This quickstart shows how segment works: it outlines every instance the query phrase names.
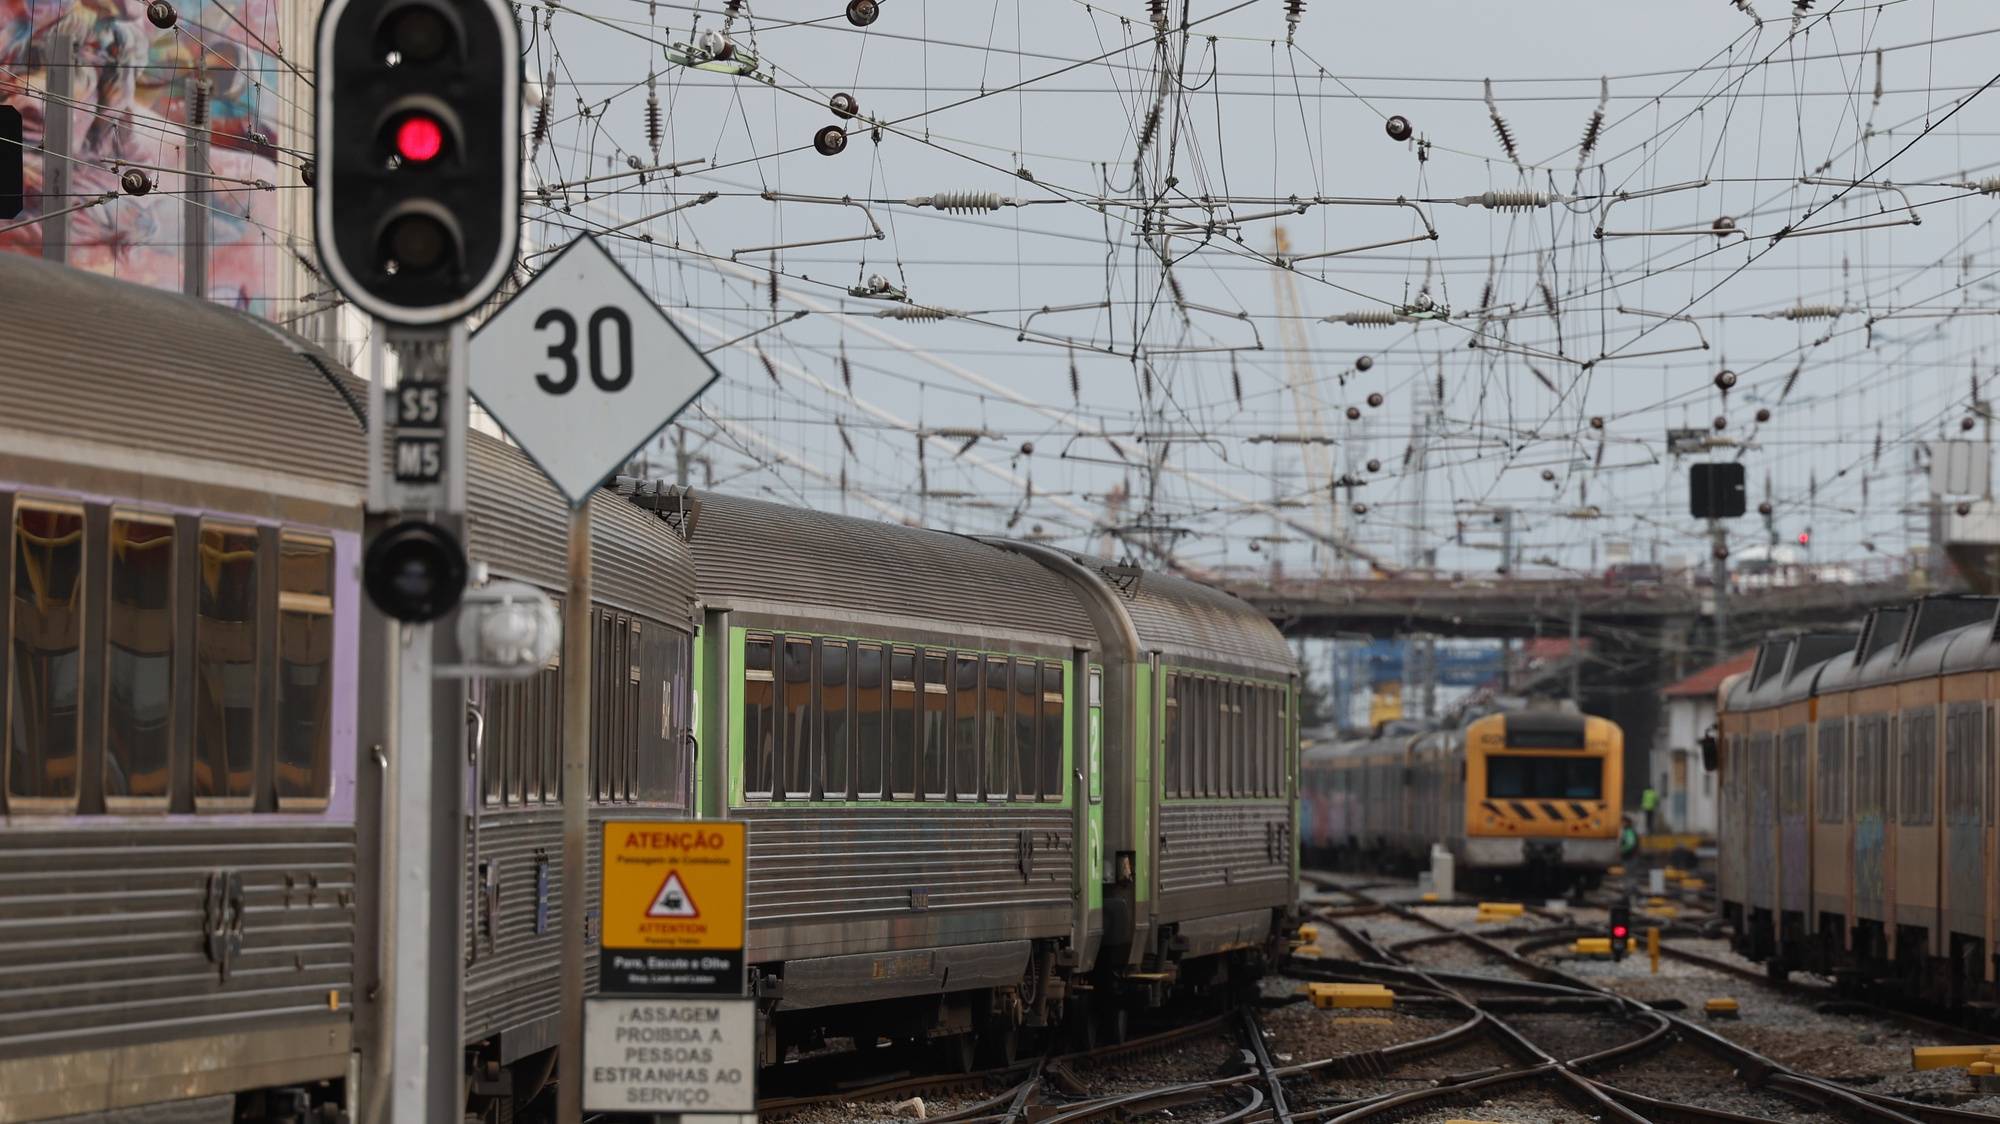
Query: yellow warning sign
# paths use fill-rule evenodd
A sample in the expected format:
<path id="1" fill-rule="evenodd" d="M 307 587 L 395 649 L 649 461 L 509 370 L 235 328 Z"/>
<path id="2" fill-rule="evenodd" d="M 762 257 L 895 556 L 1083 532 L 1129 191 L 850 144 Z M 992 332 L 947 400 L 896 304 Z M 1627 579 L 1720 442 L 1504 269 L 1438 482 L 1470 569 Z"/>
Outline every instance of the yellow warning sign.
<path id="1" fill-rule="evenodd" d="M 608 821 L 604 823 L 601 907 L 601 989 L 606 992 L 710 994 L 741 992 L 743 976 L 745 929 L 746 830 L 741 822 Z"/>

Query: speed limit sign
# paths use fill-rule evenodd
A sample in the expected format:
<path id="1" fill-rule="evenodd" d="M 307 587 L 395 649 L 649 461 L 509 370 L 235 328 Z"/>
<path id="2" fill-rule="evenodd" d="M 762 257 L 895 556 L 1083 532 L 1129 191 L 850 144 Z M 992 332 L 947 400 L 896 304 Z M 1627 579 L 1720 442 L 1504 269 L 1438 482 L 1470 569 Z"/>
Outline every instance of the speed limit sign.
<path id="1" fill-rule="evenodd" d="M 594 237 L 582 237 L 568 246 L 471 338 L 470 391 L 575 508 L 583 505 L 601 482 L 691 404 L 720 374 Z"/>

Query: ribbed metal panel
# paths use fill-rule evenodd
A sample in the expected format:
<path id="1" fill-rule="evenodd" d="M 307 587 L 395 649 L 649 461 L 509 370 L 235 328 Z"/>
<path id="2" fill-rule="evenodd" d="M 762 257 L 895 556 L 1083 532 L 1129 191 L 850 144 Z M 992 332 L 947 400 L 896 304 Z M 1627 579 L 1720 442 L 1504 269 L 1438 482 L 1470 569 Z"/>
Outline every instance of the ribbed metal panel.
<path id="1" fill-rule="evenodd" d="M 16 830 L 0 833 L 0 1056 L 29 1055 L 76 1047 L 245 1030 L 261 1019 L 348 1010 L 353 1000 L 355 845 L 352 826 L 296 825 L 196 826 L 159 824 L 104 830 Z M 244 909 L 242 951 L 232 958 L 227 981 L 208 954 L 204 926 L 211 875 L 233 871 L 242 877 Z"/>
<path id="2" fill-rule="evenodd" d="M 1074 890 L 1072 813 L 1068 809 L 1026 804 L 1014 806 L 892 810 L 762 807 L 732 813 L 749 824 L 750 864 L 748 898 L 753 960 L 925 946 L 993 938 L 991 933 L 1004 928 L 1012 936 L 1063 935 Z M 895 935 L 876 945 L 803 950 L 802 945 L 827 943 L 826 927 L 885 926 Z M 1030 915 L 1049 919 L 1039 930 L 1021 933 L 1016 926 Z M 1022 872 L 1020 858 L 1023 831 L 1033 851 L 1027 874 Z M 912 890 L 921 894 L 921 909 L 913 901 Z"/>
<path id="3" fill-rule="evenodd" d="M 1119 592 L 1117 599 L 1129 616 L 1144 648 L 1173 657 L 1189 658 L 1209 664 L 1227 664 L 1281 676 L 1290 675 L 1297 669 L 1296 659 L 1279 631 L 1251 605 L 1220 590 L 1168 573 L 1148 571 L 1139 576 L 1133 589 Z M 1085 568 L 1101 574 L 1112 564 L 1103 559 L 1071 552 L 1071 556 Z"/>
<path id="4" fill-rule="evenodd" d="M 0 306 L 8 310 L 8 346 L 0 354 L 0 392 L 5 394 L 4 425 L 78 439 L 108 442 L 358 486 L 366 481 L 366 433 L 328 376 L 338 380 L 358 404 L 366 401 L 366 384 L 301 339 L 220 306 L 17 255 L 0 255 Z M 502 574 L 560 588 L 565 580 L 566 506 L 529 460 L 502 441 L 471 433 L 468 534 L 472 553 Z M 599 598 L 668 622 L 686 622 L 693 595 L 692 563 L 685 544 L 655 517 L 607 494 L 592 500 L 597 589 Z"/>
<path id="5" fill-rule="evenodd" d="M 1289 832 L 1289 808 L 1283 803 L 1212 805 L 1169 804 L 1160 809 L 1160 884 L 1163 898 L 1190 892 L 1216 899 L 1216 909 L 1190 911 L 1190 916 L 1222 911 L 1223 902 L 1237 902 L 1245 892 L 1256 900 L 1279 904 L 1287 900 L 1290 862 L 1289 835 L 1279 838 L 1271 834 Z"/>
<path id="6" fill-rule="evenodd" d="M 470 1042 L 559 1014 L 562 871 L 562 812 L 553 807 L 482 812 L 476 858 L 468 848 L 464 917 L 468 950 L 475 952 L 465 982 L 465 1036 Z M 654 808 L 593 807 L 591 811 L 585 900 L 592 915 L 598 910 L 601 869 L 600 824 L 607 820 L 671 820 L 685 818 L 684 813 Z M 489 932 L 480 896 L 478 863 L 496 863 L 499 889 L 497 923 Z M 545 932 L 535 933 L 538 855 L 548 856 L 547 923 Z M 586 992 L 595 993 L 598 967 L 594 946 L 585 957 Z"/>
<path id="7" fill-rule="evenodd" d="M 960 536 L 705 492 L 692 545 L 702 600 L 719 603 L 738 597 L 945 622 L 976 621 L 984 628 L 1038 631 L 1094 641 L 1095 632 L 1070 586 L 1056 575 L 1028 559 Z"/>
<path id="8" fill-rule="evenodd" d="M 16 254 L 0 255 L 0 307 L 7 310 L 6 348 L 0 351 L 0 392 L 5 396 L 4 424 L 70 438 L 111 442 L 256 468 L 276 467 L 298 476 L 357 483 L 364 477 L 363 429 L 333 386 L 305 358 L 286 347 L 283 332 L 217 305 Z"/>
<path id="9" fill-rule="evenodd" d="M 509 445 L 474 433 L 468 452 L 474 475 L 468 496 L 468 548 L 474 558 L 487 561 L 498 575 L 561 590 L 567 583 L 568 507 L 531 461 Z M 591 499 L 594 595 L 597 600 L 685 628 L 691 623 L 695 568 L 686 543 L 656 516 L 603 491 Z"/>

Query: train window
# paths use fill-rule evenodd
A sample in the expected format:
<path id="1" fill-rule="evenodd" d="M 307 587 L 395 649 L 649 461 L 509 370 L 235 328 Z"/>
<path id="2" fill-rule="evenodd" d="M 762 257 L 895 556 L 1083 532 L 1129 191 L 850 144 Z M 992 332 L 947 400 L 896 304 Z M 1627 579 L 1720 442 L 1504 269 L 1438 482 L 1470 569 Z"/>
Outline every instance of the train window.
<path id="1" fill-rule="evenodd" d="M 556 666 L 544 668 L 537 678 L 539 689 L 534 696 L 532 716 L 535 722 L 529 728 L 531 740 L 526 750 L 526 759 L 530 762 L 525 801 L 529 803 L 553 803 L 561 800 L 561 769 L 563 714 L 561 672 L 559 658 Z"/>
<path id="2" fill-rule="evenodd" d="M 1191 798 L 1199 795 L 1202 788 L 1202 767 L 1200 747 L 1201 723 L 1199 681 L 1193 676 L 1182 674 L 1177 681 L 1179 737 L 1181 742 L 1182 776 L 1180 791 L 1182 796 Z"/>
<path id="3" fill-rule="evenodd" d="M 910 649 L 897 649 L 892 653 L 890 670 L 891 684 L 888 725 L 889 751 L 889 783 L 892 796 L 908 798 L 918 795 L 919 720 L 918 709 L 922 699 L 916 682 L 917 654 Z"/>
<path id="4" fill-rule="evenodd" d="M 1979 816 L 1979 759 L 1977 755 L 1976 732 L 1980 714 L 1976 707 L 1955 706 L 1947 713 L 1945 725 L 1945 757 L 1944 778 L 1946 822 L 1954 825 L 1977 824 Z"/>
<path id="5" fill-rule="evenodd" d="M 812 796 L 813 699 L 816 692 L 813 676 L 813 645 L 811 640 L 787 637 L 783 643 L 780 674 L 783 698 L 781 763 L 783 796 L 793 799 L 808 799 Z"/>
<path id="6" fill-rule="evenodd" d="M 1162 780 L 1162 792 L 1168 796 L 1185 796 L 1183 762 L 1182 705 L 1180 697 L 1185 677 L 1170 672 L 1165 678 L 1162 738 L 1163 771 Z"/>
<path id="7" fill-rule="evenodd" d="M 1232 707 L 1231 723 L 1234 731 L 1232 746 L 1232 770 L 1235 794 L 1241 796 L 1253 795 L 1251 762 L 1255 752 L 1254 730 L 1249 702 L 1250 690 L 1247 684 L 1236 682 L 1229 685 Z"/>
<path id="8" fill-rule="evenodd" d="M 683 634 L 655 622 L 633 621 L 635 664 L 640 676 L 634 700 L 635 800 L 654 803 L 683 803 L 687 741 L 686 715 L 680 700 L 685 697 L 685 670 L 690 640 Z"/>
<path id="9" fill-rule="evenodd" d="M 279 583 L 277 737 L 274 777 L 279 808 L 322 804 L 329 796 L 332 710 L 333 550 L 331 539 L 287 533 L 280 536 L 278 559 Z"/>
<path id="10" fill-rule="evenodd" d="M 174 652 L 174 524 L 169 517 L 114 511 L 110 523 L 108 596 L 106 602 L 106 710 L 103 790 L 108 808 L 163 807 L 168 797 L 172 740 L 172 668 Z"/>
<path id="11" fill-rule="evenodd" d="M 1492 754 L 1487 757 L 1487 796 L 1498 799 L 1545 799 L 1549 798 L 1591 800 L 1602 799 L 1602 766 L 1600 760 L 1589 758 Z"/>
<path id="12" fill-rule="evenodd" d="M 1936 746 L 1934 713 L 1927 711 L 1905 717 L 1902 728 L 1902 742 L 1898 769 L 1900 824 L 1921 825 L 1933 822 L 1935 809 Z"/>
<path id="13" fill-rule="evenodd" d="M 82 727 L 81 719 L 82 643 L 84 620 L 85 522 L 81 507 L 24 501 L 15 506 L 10 641 L 12 651 L 6 771 L 9 804 L 16 809 L 73 809 L 78 796 Z"/>
<path id="14" fill-rule="evenodd" d="M 924 652 L 922 659 L 923 737 L 920 785 L 925 798 L 944 799 L 948 792 L 947 762 L 951 733 L 950 707 L 951 703 L 950 685 L 947 679 L 947 657 L 944 653 Z"/>
<path id="15" fill-rule="evenodd" d="M 876 644 L 860 643 L 855 652 L 855 678 L 854 753 L 856 757 L 857 795 L 864 799 L 878 799 L 883 794 L 883 746 L 885 729 L 884 710 L 885 698 L 882 647 Z"/>
<path id="16" fill-rule="evenodd" d="M 1780 753 L 1780 795 L 1782 811 L 1788 816 L 1802 815 L 1805 810 L 1806 792 L 1806 736 L 1803 727 L 1785 732 Z"/>
<path id="17" fill-rule="evenodd" d="M 981 731 L 979 677 L 980 660 L 976 655 L 960 654 L 955 656 L 951 758 L 951 791 L 955 796 L 976 798 L 979 794 L 980 776 L 980 739 Z"/>
<path id="18" fill-rule="evenodd" d="M 1063 691 L 1063 671 L 1060 664 L 1044 663 L 1041 667 L 1040 713 L 1042 726 L 1039 744 L 1040 778 L 1039 792 L 1043 801 L 1056 801 L 1063 797 L 1065 785 L 1065 697 Z"/>
<path id="19" fill-rule="evenodd" d="M 1015 768 L 1013 789 L 1016 799 L 1034 800 L 1037 795 L 1039 712 L 1039 671 L 1036 662 L 1025 659 L 1015 659 L 1013 666 L 1013 713 Z"/>
<path id="20" fill-rule="evenodd" d="M 741 729 L 745 795 L 770 796 L 775 778 L 774 751 L 777 745 L 776 714 L 776 690 L 773 665 L 773 639 L 753 636 L 746 639 L 744 654 L 744 675 Z"/>
<path id="21" fill-rule="evenodd" d="M 1233 699 L 1233 684 L 1225 680 L 1211 680 L 1216 720 L 1217 795 L 1226 797 L 1234 794 L 1235 785 L 1234 768 L 1239 756 Z"/>
<path id="22" fill-rule="evenodd" d="M 1995 716 L 1989 711 L 1984 717 L 1981 759 L 1984 763 L 1985 782 L 1980 785 L 1981 799 L 1984 809 L 1984 824 L 1989 827 L 1993 826 L 2000 815 L 2000 802 L 1993 790 L 1995 780 L 2000 778 L 2000 761 L 1995 760 L 1996 739 Z"/>
<path id="23" fill-rule="evenodd" d="M 1248 701 L 1250 758 L 1249 762 L 1250 794 L 1262 797 L 1268 797 L 1269 748 L 1272 741 L 1268 731 L 1268 689 L 1260 685 L 1252 684 L 1246 687 L 1246 697 Z"/>
<path id="24" fill-rule="evenodd" d="M 751 636 L 744 641 L 744 711 L 742 715 L 742 734 L 744 749 L 744 794 L 748 796 L 769 796 L 776 773 L 772 765 L 772 752 L 778 743 L 778 685 L 772 674 L 772 641 L 769 636 Z"/>
<path id="25" fill-rule="evenodd" d="M 1818 771 L 1818 821 L 1824 823 L 1842 823 L 1846 817 L 1846 768 L 1845 722 L 1837 718 L 1821 721 L 1818 727 L 1817 763 Z"/>
<path id="26" fill-rule="evenodd" d="M 1258 686 L 1253 688 L 1256 723 L 1256 790 L 1259 795 L 1269 798 L 1276 795 L 1277 756 L 1278 738 L 1276 731 L 1275 691 L 1269 687 Z"/>
<path id="27" fill-rule="evenodd" d="M 1180 702 L 1180 732 L 1183 775 L 1181 788 L 1183 796 L 1192 798 L 1201 795 L 1205 784 L 1203 746 L 1205 727 L 1202 702 L 1202 683 L 1199 677 L 1182 674 L 1179 684 Z"/>
<path id="28" fill-rule="evenodd" d="M 258 536 L 255 529 L 203 521 L 200 528 L 196 638 L 197 660 L 194 789 L 198 807 L 249 807 L 252 796 L 256 739 L 259 656 L 258 613 Z"/>
<path id="29" fill-rule="evenodd" d="M 845 641 L 823 640 L 819 642 L 821 666 L 818 697 L 819 714 L 820 766 L 817 778 L 819 795 L 826 800 L 845 800 L 850 792 L 850 746 L 852 731 L 850 717 L 849 680 L 850 644 Z"/>
<path id="30" fill-rule="evenodd" d="M 1003 657 L 988 656 L 985 663 L 982 710 L 983 722 L 983 745 L 985 756 L 985 780 L 984 793 L 987 797 L 1004 799 L 1009 792 L 1014 769 L 1014 750 L 1011 737 L 1008 661 Z"/>
<path id="31" fill-rule="evenodd" d="M 1201 683 L 1205 696 L 1203 708 L 1206 726 L 1203 747 L 1206 758 L 1204 767 L 1208 780 L 1206 791 L 1209 796 L 1220 797 L 1226 795 L 1228 788 L 1228 710 L 1226 696 L 1226 684 L 1212 677 L 1203 677 Z"/>

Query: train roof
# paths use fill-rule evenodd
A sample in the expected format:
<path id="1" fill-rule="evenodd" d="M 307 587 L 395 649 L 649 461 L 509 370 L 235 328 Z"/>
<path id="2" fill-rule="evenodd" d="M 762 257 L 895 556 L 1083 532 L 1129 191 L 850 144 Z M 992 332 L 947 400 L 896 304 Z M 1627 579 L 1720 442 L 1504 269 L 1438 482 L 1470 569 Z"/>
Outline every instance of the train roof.
<path id="1" fill-rule="evenodd" d="M 1091 555 L 1064 551 L 1071 559 L 1112 585 L 1144 649 L 1186 662 L 1245 668 L 1285 677 L 1297 671 L 1297 659 L 1277 628 L 1250 604 L 1222 590 L 1174 574 L 1149 570 L 1136 572 Z"/>
<path id="2" fill-rule="evenodd" d="M 1401 754 L 1415 741 L 1425 736 L 1425 733 L 1399 732 L 1315 744 L 1301 751 L 1301 765 L 1323 764 L 1338 760 L 1386 754 Z"/>
<path id="3" fill-rule="evenodd" d="M 65 456 L 88 457 L 92 447 L 129 449 L 148 480 L 196 463 L 306 482 L 340 505 L 359 511 L 366 483 L 366 384 L 314 344 L 263 320 L 224 306 L 21 255 L 0 254 L 0 306 L 8 309 L 8 347 L 0 351 L 0 392 L 7 404 L 0 431 L 60 440 Z M 565 582 L 566 505 L 531 462 L 506 443 L 474 432 L 469 439 L 467 550 L 496 574 L 560 588 Z M 659 519 L 605 493 L 592 500 L 598 598 L 685 627 L 690 624 L 694 569 L 686 547 Z"/>
<path id="4" fill-rule="evenodd" d="M 691 540 L 700 597 L 712 606 L 782 610 L 802 604 L 867 618 L 897 617 L 910 626 L 958 631 L 969 621 L 1006 632 L 1095 646 L 1097 635 L 1073 585 L 1033 559 L 965 536 L 789 506 L 754 498 L 703 491 Z"/>

